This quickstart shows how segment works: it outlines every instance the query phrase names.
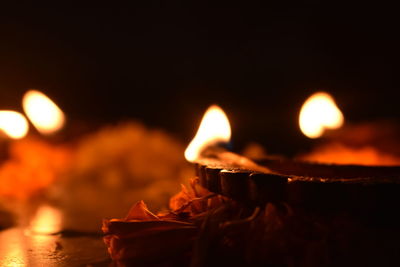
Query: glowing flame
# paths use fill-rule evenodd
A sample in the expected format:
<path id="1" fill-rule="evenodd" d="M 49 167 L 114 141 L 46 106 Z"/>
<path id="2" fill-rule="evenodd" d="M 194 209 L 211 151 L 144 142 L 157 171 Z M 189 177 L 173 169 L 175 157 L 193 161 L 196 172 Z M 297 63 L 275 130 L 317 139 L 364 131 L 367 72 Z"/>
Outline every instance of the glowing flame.
<path id="1" fill-rule="evenodd" d="M 0 131 L 2 131 L 9 137 L 14 139 L 18 139 L 22 138 L 26 135 L 28 131 L 29 125 L 26 119 L 21 113 L 13 111 L 3 110 L 4 111 L 0 111 Z"/>
<path id="2" fill-rule="evenodd" d="M 316 138 L 320 137 L 323 133 L 325 129 L 335 129 L 339 128 L 343 125 L 344 119 L 343 114 L 337 106 L 332 96 L 327 93 L 323 92 L 317 92 L 308 98 L 302 106 L 299 118 L 300 129 L 307 137 L 312 138 Z"/>
<path id="3" fill-rule="evenodd" d="M 185 152 L 185 158 L 190 162 L 192 162 L 199 158 L 202 151 L 207 147 L 217 143 L 224 142 L 229 142 L 231 135 L 231 130 L 228 118 L 224 112 L 220 107 L 216 105 L 211 105 L 208 109 L 204 115 L 198 130 L 194 138 L 191 142 L 187 148 Z"/>
<path id="4" fill-rule="evenodd" d="M 44 134 L 50 134 L 55 132 L 61 129 L 65 122 L 65 117 L 63 113 L 59 107 L 49 98 L 44 94 L 38 91 L 34 90 L 30 90 L 26 92 L 23 98 L 23 108 L 28 117 L 32 123 L 37 129 L 40 132 Z"/>
<path id="5" fill-rule="evenodd" d="M 47 205 L 42 205 L 44 206 L 40 206 L 30 224 L 30 230 L 36 233 L 48 234 L 55 233 L 61 230 L 62 219 L 62 215 L 61 211 L 57 209 Z"/>

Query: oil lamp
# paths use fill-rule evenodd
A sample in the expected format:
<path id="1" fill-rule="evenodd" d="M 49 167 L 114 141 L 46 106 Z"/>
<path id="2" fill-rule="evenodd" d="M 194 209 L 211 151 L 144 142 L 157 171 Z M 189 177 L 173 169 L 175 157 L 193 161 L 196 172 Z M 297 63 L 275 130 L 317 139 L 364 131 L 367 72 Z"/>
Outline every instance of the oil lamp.
<path id="1" fill-rule="evenodd" d="M 238 263 L 252 265 L 274 264 L 285 265 L 295 262 L 316 266 L 334 264 L 343 265 L 343 259 L 361 259 L 351 256 L 343 257 L 349 253 L 359 253 L 360 248 L 354 245 L 364 242 L 369 255 L 376 251 L 376 255 L 360 262 L 378 262 L 386 252 L 376 245 L 376 237 L 400 222 L 393 212 L 400 203 L 400 166 L 369 166 L 338 164 L 326 164 L 266 155 L 255 160 L 226 150 L 220 144 L 229 142 L 231 134 L 229 120 L 221 108 L 214 105 L 206 111 L 197 133 L 185 152 L 185 158 L 195 166 L 196 177 L 190 180 L 190 188 L 183 186 L 182 191 L 170 199 L 170 211 L 158 214 L 151 213 L 143 202 L 136 203 L 124 219 L 103 220 L 103 229 L 109 253 L 114 260 L 133 260 L 146 261 L 176 258 L 176 254 L 192 256 L 194 262 L 202 262 L 199 266 L 233 264 Z M 302 128 L 309 137 L 318 137 L 325 130 L 340 127 L 344 120 L 343 115 L 334 103 L 333 98 L 324 93 L 320 93 L 306 103 L 300 119 Z M 337 258 L 324 257 L 330 253 L 336 253 Z M 366 233 L 373 233 L 373 237 L 367 236 L 360 239 Z M 394 229 L 393 234 L 398 235 L 398 231 Z"/>

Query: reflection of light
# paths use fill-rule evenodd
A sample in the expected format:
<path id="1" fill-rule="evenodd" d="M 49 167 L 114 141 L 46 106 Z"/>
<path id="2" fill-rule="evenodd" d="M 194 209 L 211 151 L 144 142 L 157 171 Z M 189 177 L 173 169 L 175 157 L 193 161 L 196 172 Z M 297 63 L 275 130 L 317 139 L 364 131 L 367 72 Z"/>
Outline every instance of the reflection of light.
<path id="1" fill-rule="evenodd" d="M 27 227 L 25 231 L 26 239 L 28 243 L 28 247 L 32 249 L 32 255 L 41 255 L 43 250 L 48 251 L 56 251 L 59 243 L 60 236 L 55 234 L 61 232 L 62 215 L 59 210 L 47 205 L 44 205 L 39 207 L 36 213 L 30 223 L 29 227 Z M 40 257 L 41 266 L 54 265 L 54 259 L 46 257 Z"/>
<path id="2" fill-rule="evenodd" d="M 18 139 L 23 137 L 27 134 L 28 130 L 28 123 L 26 119 L 21 113 L 13 111 L 3 110 L 1 111 L 0 112 L 0 131 L 2 131 L 9 137 L 14 139 Z"/>
<path id="3" fill-rule="evenodd" d="M 65 122 L 65 117 L 63 113 L 59 107 L 49 98 L 44 94 L 38 91 L 34 90 L 28 90 L 23 97 L 23 108 L 26 114 L 32 123 L 41 133 L 46 134 L 50 134 L 55 132 L 61 129 Z"/>
<path id="4" fill-rule="evenodd" d="M 299 118 L 299 123 L 301 131 L 309 138 L 316 138 L 320 137 L 323 133 L 325 129 L 336 129 L 341 127 L 344 121 L 343 114 L 337 106 L 332 96 L 324 92 L 318 92 L 309 97 L 302 106 Z"/>
<path id="5" fill-rule="evenodd" d="M 2 231 L 0 238 L 0 266 L 15 267 L 21 267 L 28 266 L 27 263 L 26 250 L 24 247 L 24 237 L 19 229 L 13 227 L 13 229 Z"/>
<path id="6" fill-rule="evenodd" d="M 32 220 L 30 225 L 30 229 L 32 232 L 45 234 L 49 234 L 58 232 L 61 230 L 62 216 L 61 212 L 59 210 L 52 207 L 51 206 L 43 205 L 37 210 L 36 214 Z"/>
<path id="7" fill-rule="evenodd" d="M 203 150 L 208 146 L 221 142 L 229 142 L 231 135 L 231 130 L 228 118 L 222 109 L 219 106 L 213 105 L 208 108 L 208 109 L 204 115 L 198 130 L 195 136 L 187 148 L 185 152 L 185 157 L 190 163 L 197 159 Z"/>

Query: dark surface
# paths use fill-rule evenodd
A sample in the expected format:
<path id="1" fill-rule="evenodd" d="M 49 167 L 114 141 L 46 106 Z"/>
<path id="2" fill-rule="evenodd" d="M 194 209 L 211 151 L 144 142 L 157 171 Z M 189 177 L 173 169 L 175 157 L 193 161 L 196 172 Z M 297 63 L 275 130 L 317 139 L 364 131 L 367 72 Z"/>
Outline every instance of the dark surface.
<path id="1" fill-rule="evenodd" d="M 48 94 L 60 104 L 70 120 L 110 122 L 126 118 L 138 118 L 150 125 L 166 128 L 188 142 L 192 137 L 204 110 L 212 103 L 219 103 L 227 111 L 233 126 L 233 141 L 236 149 L 248 141 L 260 142 L 272 152 L 297 152 L 308 145 L 308 140 L 299 132 L 297 118 L 300 106 L 307 96 L 317 90 L 327 90 L 332 93 L 343 110 L 347 120 L 355 122 L 377 118 L 399 118 L 400 111 L 397 107 L 399 83 L 398 74 L 399 42 L 396 8 L 364 5 L 329 6 L 307 5 L 301 7 L 236 9 L 131 8 L 116 6 L 85 9 L 51 8 L 20 9 L 16 13 L 3 11 L 0 15 L 0 108 L 20 109 L 20 97 L 27 88 L 38 88 Z"/>

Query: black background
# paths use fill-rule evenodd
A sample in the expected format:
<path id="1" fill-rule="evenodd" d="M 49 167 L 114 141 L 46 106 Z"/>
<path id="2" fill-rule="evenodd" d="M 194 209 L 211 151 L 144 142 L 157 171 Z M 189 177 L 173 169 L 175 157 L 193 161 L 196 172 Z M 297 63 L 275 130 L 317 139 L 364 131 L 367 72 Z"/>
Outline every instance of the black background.
<path id="1" fill-rule="evenodd" d="M 190 140 L 205 109 L 212 103 L 220 104 L 227 112 L 233 126 L 233 138 L 238 148 L 249 141 L 260 142 L 273 152 L 289 152 L 304 148 L 310 141 L 299 132 L 297 118 L 302 102 L 314 91 L 325 90 L 333 94 L 344 113 L 347 120 L 354 123 L 382 118 L 398 118 L 400 114 L 398 102 L 399 77 L 398 70 L 400 45 L 396 9 L 361 6 L 327 7 L 306 6 L 302 7 L 238 9 L 194 9 L 146 8 L 136 9 L 121 7 L 78 9 L 55 8 L 51 9 L 21 9 L 16 12 L 1 11 L 0 22 L 0 109 L 20 109 L 21 96 L 26 89 L 33 88 L 40 89 L 53 98 L 66 113 L 71 123 L 77 120 L 86 121 L 90 124 L 107 123 L 133 118 L 138 119 L 150 126 L 165 128 L 186 142 Z"/>

